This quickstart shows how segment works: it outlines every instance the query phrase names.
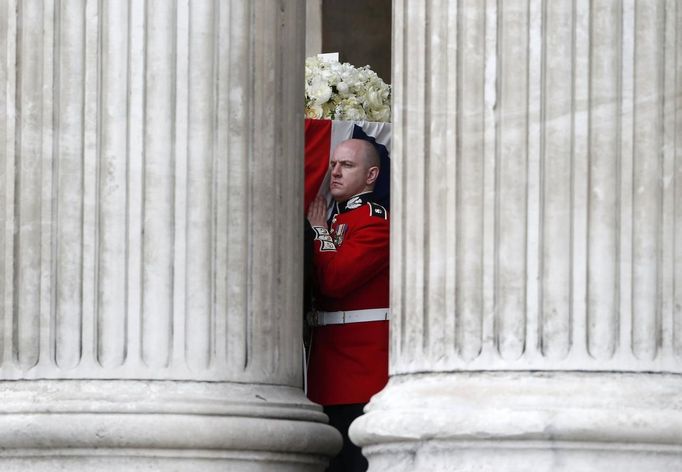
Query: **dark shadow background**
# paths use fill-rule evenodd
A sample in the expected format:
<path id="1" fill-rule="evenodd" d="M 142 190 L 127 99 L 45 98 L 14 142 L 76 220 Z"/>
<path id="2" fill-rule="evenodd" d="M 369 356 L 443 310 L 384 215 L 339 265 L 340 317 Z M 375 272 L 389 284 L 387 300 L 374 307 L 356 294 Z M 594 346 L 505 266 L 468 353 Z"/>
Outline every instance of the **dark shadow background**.
<path id="1" fill-rule="evenodd" d="M 392 0 L 323 0 L 322 7 L 322 52 L 340 52 L 340 62 L 348 62 L 357 67 L 368 65 L 387 83 L 391 83 L 391 60 Z"/>

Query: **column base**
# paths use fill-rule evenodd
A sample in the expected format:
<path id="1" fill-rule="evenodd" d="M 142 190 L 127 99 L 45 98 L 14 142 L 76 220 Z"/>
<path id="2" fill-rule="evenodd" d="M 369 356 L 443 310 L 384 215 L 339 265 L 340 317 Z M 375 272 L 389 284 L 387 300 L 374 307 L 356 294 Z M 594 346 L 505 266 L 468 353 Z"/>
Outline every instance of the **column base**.
<path id="1" fill-rule="evenodd" d="M 320 407 L 309 402 L 299 389 L 281 386 L 244 384 L 156 381 L 15 381 L 0 383 L 0 471 L 78 471 L 82 470 L 113 471 L 200 471 L 205 472 L 228 470 L 241 472 L 270 471 L 323 471 L 329 458 L 341 448 L 340 434 L 328 425 Z"/>
<path id="2" fill-rule="evenodd" d="M 350 433 L 352 440 L 361 446 L 370 463 L 369 472 L 413 472 L 418 471 L 447 472 L 589 472 L 613 469 L 619 472 L 682 470 L 682 376 L 657 374 L 489 372 L 411 375 L 393 377 L 386 388 L 372 399 L 364 415 L 353 423 Z"/>

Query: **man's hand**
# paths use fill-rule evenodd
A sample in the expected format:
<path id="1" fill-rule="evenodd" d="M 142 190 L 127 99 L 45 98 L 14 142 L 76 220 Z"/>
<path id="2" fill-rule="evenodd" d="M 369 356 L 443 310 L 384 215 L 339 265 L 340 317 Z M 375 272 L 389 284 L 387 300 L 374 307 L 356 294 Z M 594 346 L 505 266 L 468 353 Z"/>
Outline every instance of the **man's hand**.
<path id="1" fill-rule="evenodd" d="M 316 226 L 320 227 L 327 228 L 326 215 L 326 202 L 323 197 L 318 195 L 312 203 L 310 204 L 307 216 L 307 218 L 311 226 L 315 227 Z"/>

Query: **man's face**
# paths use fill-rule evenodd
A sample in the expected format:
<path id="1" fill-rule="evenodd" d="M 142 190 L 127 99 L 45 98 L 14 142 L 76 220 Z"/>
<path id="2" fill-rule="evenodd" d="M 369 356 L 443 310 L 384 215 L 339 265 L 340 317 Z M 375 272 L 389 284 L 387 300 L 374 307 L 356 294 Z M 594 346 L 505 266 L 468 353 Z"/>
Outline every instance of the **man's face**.
<path id="1" fill-rule="evenodd" d="M 344 201 L 357 194 L 361 193 L 366 190 L 368 173 L 368 167 L 358 148 L 351 143 L 342 143 L 336 149 L 330 161 L 330 170 L 331 174 L 330 191 L 333 197 L 337 201 Z"/>

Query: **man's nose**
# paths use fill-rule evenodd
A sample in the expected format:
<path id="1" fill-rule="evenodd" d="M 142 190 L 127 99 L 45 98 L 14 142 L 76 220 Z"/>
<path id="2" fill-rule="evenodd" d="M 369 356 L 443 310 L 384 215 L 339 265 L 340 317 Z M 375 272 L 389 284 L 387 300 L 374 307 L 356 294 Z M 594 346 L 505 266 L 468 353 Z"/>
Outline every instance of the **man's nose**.
<path id="1" fill-rule="evenodd" d="M 333 175 L 337 175 L 341 173 L 340 172 L 341 168 L 339 163 L 337 163 L 332 166 L 332 173 Z"/>

